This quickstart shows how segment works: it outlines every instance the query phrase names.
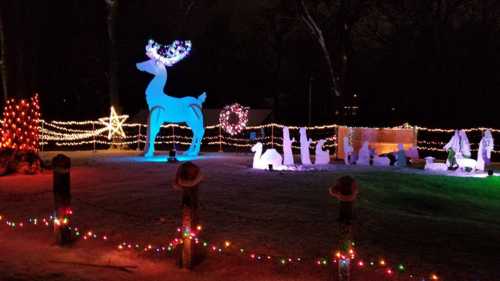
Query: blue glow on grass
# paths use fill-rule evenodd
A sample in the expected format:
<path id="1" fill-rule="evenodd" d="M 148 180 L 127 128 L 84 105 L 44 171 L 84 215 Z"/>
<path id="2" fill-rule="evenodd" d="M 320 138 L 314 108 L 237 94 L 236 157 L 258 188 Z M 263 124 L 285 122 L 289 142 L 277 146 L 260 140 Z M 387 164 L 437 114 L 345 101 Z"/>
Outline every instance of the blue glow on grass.
<path id="1" fill-rule="evenodd" d="M 164 154 L 159 154 L 161 155 L 157 155 L 149 157 L 145 157 L 141 155 L 133 156 L 124 156 L 108 157 L 109 161 L 116 162 L 128 162 L 151 163 L 167 163 L 168 155 Z M 213 154 L 211 155 L 199 155 L 195 156 L 189 155 L 177 155 L 176 157 L 179 162 L 194 161 L 199 161 L 211 159 L 225 158 L 222 154 Z"/>

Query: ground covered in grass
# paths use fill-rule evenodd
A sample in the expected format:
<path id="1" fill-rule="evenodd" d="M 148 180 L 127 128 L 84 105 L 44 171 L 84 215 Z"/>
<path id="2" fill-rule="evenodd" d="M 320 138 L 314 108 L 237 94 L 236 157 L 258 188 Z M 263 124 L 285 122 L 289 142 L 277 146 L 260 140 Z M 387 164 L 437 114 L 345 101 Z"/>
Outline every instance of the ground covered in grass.
<path id="1" fill-rule="evenodd" d="M 500 262 L 500 177 L 472 178 L 426 175 L 421 170 L 367 167 L 347 167 L 340 163 L 332 165 L 323 171 L 279 172 L 250 170 L 251 154 L 207 154 L 196 161 L 206 176 L 200 190 L 201 217 L 204 228 L 202 238 L 225 250 L 219 254 L 211 254 L 193 273 L 177 269 L 173 255 L 128 250 L 118 251 L 116 246 L 123 241 L 133 241 L 142 245 L 163 245 L 173 237 L 180 222 L 180 192 L 171 187 L 177 165 L 163 163 L 165 157 L 146 162 L 134 152 L 69 152 L 73 160 L 72 179 L 74 222 L 80 228 L 107 235 L 108 241 L 82 240 L 69 248 L 60 248 L 52 244 L 52 237 L 47 227 L 34 226 L 12 229 L 3 223 L 0 227 L 0 280 L 160 280 L 281 280 L 327 280 L 334 274 L 330 266 L 316 266 L 316 259 L 328 256 L 337 243 L 336 237 L 338 204 L 328 194 L 328 188 L 342 175 L 352 175 L 359 182 L 360 194 L 356 209 L 355 239 L 359 256 L 365 263 L 364 267 L 354 267 L 352 280 L 414 280 L 429 279 L 432 273 L 437 273 L 441 280 L 500 280 L 498 269 Z M 28 217 L 49 215 L 53 206 L 51 171 L 46 171 L 42 175 L 32 176 L 17 175 L 0 178 L 0 213 L 5 219 L 22 220 Z M 247 253 L 273 257 L 271 262 L 253 261 Z M 281 257 L 301 258 L 301 262 L 281 264 Z M 399 264 L 404 266 L 405 274 L 386 274 L 389 268 L 396 272 Z M 370 266 L 369 262 L 379 263 L 382 258 L 389 266 Z M 50 159 L 55 153 L 47 153 L 43 158 Z M 232 242 L 227 249 L 223 245 L 225 241 Z M 240 254 L 239 248 L 245 248 L 245 254 Z M 419 278 L 410 278 L 410 272 Z"/>

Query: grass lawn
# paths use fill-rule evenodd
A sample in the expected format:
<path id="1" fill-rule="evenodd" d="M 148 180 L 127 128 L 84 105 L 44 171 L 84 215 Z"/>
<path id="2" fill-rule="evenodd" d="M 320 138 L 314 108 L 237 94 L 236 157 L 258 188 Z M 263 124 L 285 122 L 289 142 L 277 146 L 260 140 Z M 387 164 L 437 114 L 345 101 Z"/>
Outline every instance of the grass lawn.
<path id="1" fill-rule="evenodd" d="M 500 250 L 500 177 L 480 178 L 467 178 L 425 175 L 419 170 L 369 167 L 349 167 L 338 163 L 326 171 L 292 172 L 269 172 L 250 169 L 251 156 L 242 154 L 209 154 L 206 158 L 196 161 L 206 176 L 200 188 L 201 218 L 204 227 L 203 238 L 218 244 L 230 239 L 236 253 L 240 247 L 253 252 L 273 255 L 309 258 L 327 256 L 337 243 L 336 236 L 338 204 L 328 193 L 328 189 L 339 176 L 351 175 L 358 181 L 360 189 L 359 199 L 356 205 L 356 221 L 354 232 L 358 253 L 365 261 L 385 259 L 394 267 L 400 263 L 413 272 L 427 276 L 432 272 L 438 273 L 442 280 L 499 280 Z M 141 162 L 134 152 L 117 154 L 102 152 L 70 153 L 73 160 L 72 183 L 74 221 L 78 226 L 109 234 L 112 241 L 144 241 L 160 244 L 173 235 L 180 222 L 180 194 L 170 186 L 177 166 L 158 162 Z M 327 280 L 328 270 L 309 264 L 281 267 L 275 264 L 257 264 L 237 255 L 210 256 L 195 272 L 190 274 L 178 270 L 172 260 L 155 262 L 149 255 L 116 251 L 116 244 L 93 246 L 92 242 L 79 242 L 76 248 L 65 252 L 55 247 L 42 248 L 44 254 L 39 257 L 29 249 L 50 245 L 50 235 L 35 236 L 35 229 L 16 236 L 3 225 L 0 229 L 0 276 L 7 274 L 21 280 L 72 280 L 77 277 L 81 280 L 155 280 L 168 274 L 170 280 Z M 0 178 L 0 213 L 18 218 L 49 213 L 52 209 L 51 172 L 36 176 L 12 176 Z M 134 274 L 118 273 L 107 274 L 100 268 L 75 272 L 73 267 L 58 265 L 57 269 L 62 275 L 55 279 L 50 277 L 54 270 L 45 255 L 55 260 L 70 259 L 80 264 L 87 261 L 123 262 L 138 265 Z M 388 277 L 369 270 L 355 270 L 352 280 L 391 280 Z M 15 273 L 23 271 L 22 278 Z"/>

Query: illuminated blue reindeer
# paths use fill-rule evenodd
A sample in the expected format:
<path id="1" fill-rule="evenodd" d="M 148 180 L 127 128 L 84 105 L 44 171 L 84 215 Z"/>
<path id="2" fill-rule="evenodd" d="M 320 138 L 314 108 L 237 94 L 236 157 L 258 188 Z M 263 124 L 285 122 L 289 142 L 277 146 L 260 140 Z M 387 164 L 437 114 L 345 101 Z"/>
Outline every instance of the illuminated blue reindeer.
<path id="1" fill-rule="evenodd" d="M 191 49 L 191 41 L 186 41 L 182 42 L 178 41 L 174 41 L 171 45 L 164 46 L 149 40 L 146 50 L 146 54 L 150 59 L 146 61 L 136 64 L 137 69 L 154 75 L 154 77 L 146 88 L 146 99 L 150 113 L 149 116 L 147 137 L 144 155 L 146 157 L 150 157 L 154 155 L 154 145 L 156 137 L 163 123 L 186 123 L 191 129 L 193 133 L 193 137 L 190 147 L 184 154 L 190 156 L 194 156 L 198 155 L 204 134 L 204 126 L 202 109 L 202 105 L 206 98 L 206 93 L 202 93 L 198 98 L 192 97 L 188 97 L 178 98 L 167 95 L 163 91 L 167 81 L 167 71 L 166 67 L 170 67 L 188 55 Z"/>

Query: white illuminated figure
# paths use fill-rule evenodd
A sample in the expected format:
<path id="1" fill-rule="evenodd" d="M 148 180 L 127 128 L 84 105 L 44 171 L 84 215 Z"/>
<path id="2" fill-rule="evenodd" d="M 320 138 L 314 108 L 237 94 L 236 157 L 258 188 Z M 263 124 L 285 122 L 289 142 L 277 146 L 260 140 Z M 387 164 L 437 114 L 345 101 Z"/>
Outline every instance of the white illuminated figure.
<path id="1" fill-rule="evenodd" d="M 477 170 L 484 171 L 485 167 L 485 165 L 488 165 L 491 161 L 491 153 L 494 147 L 494 140 L 493 138 L 490 130 L 486 130 L 479 144 L 478 154 L 476 168 Z"/>
<path id="2" fill-rule="evenodd" d="M 354 149 L 353 149 L 351 141 L 352 133 L 352 128 L 349 128 L 348 131 L 348 135 L 343 137 L 343 143 L 344 157 L 344 161 L 346 165 L 350 165 L 353 161 L 353 159 L 352 158 Z"/>
<path id="3" fill-rule="evenodd" d="M 264 154 L 262 154 L 263 146 L 262 142 L 257 142 L 251 149 L 252 152 L 254 152 L 253 165 L 253 169 L 269 169 L 269 165 L 272 165 L 273 169 L 280 170 L 282 169 L 282 157 L 276 150 L 272 148 L 266 150 Z"/>
<path id="4" fill-rule="evenodd" d="M 306 130 L 307 129 L 303 127 L 299 129 L 300 137 L 300 143 L 301 149 L 300 147 L 301 153 L 301 161 L 303 165 L 311 165 L 310 154 L 309 149 L 312 142 L 312 140 L 307 138 Z"/>
<path id="5" fill-rule="evenodd" d="M 470 158 L 471 156 L 471 152 L 470 143 L 467 136 L 465 131 L 464 130 L 460 130 L 459 132 L 460 146 L 460 152 L 462 156 L 466 158 Z"/>
<path id="6" fill-rule="evenodd" d="M 396 154 L 396 166 L 402 167 L 406 167 L 407 165 L 407 159 L 403 144 L 398 144 L 398 150 Z"/>
<path id="7" fill-rule="evenodd" d="M 154 145 L 156 137 L 162 124 L 167 122 L 172 123 L 185 123 L 191 128 L 193 135 L 191 145 L 184 155 L 194 156 L 198 155 L 205 130 L 203 120 L 202 105 L 206 98 L 206 93 L 201 94 L 198 98 L 190 97 L 177 98 L 165 94 L 164 90 L 167 80 L 167 71 L 166 66 L 170 67 L 188 55 L 191 49 L 191 41 L 175 41 L 170 45 L 164 46 L 149 40 L 146 50 L 146 54 L 150 59 L 146 61 L 136 64 L 137 69 L 154 75 L 154 77 L 146 88 L 146 99 L 150 113 L 149 116 L 147 137 L 144 156 L 149 157 L 154 156 Z"/>
<path id="8" fill-rule="evenodd" d="M 330 155 L 329 150 L 323 150 L 323 146 L 326 141 L 327 140 L 322 139 L 317 142 L 315 150 L 315 165 L 324 165 L 329 164 L 330 160 Z"/>
<path id="9" fill-rule="evenodd" d="M 425 166 L 424 167 L 425 170 L 438 171 L 446 171 L 448 170 L 448 166 L 444 163 L 434 163 L 434 160 L 435 158 L 431 156 L 429 156 L 424 158 L 426 162 Z"/>
<path id="10" fill-rule="evenodd" d="M 373 165 L 376 166 L 390 166 L 390 159 L 388 157 L 384 156 L 382 156 L 374 155 L 373 160 Z"/>
<path id="11" fill-rule="evenodd" d="M 459 135 L 457 129 L 454 133 L 454 134 L 448 143 L 443 147 L 448 154 L 447 160 L 446 163 L 448 167 L 453 168 L 457 167 L 458 166 L 456 162 L 456 154 L 460 152 L 460 140 Z"/>
<path id="12" fill-rule="evenodd" d="M 294 165 L 294 160 L 293 156 L 292 147 L 293 142 L 295 142 L 295 138 L 290 139 L 289 128 L 284 126 L 283 131 L 283 141 L 284 165 Z"/>
<path id="13" fill-rule="evenodd" d="M 360 149 L 358 153 L 358 158 L 356 162 L 357 165 L 370 165 L 370 160 L 371 152 L 369 148 L 369 144 L 368 141 L 365 141 Z"/>

